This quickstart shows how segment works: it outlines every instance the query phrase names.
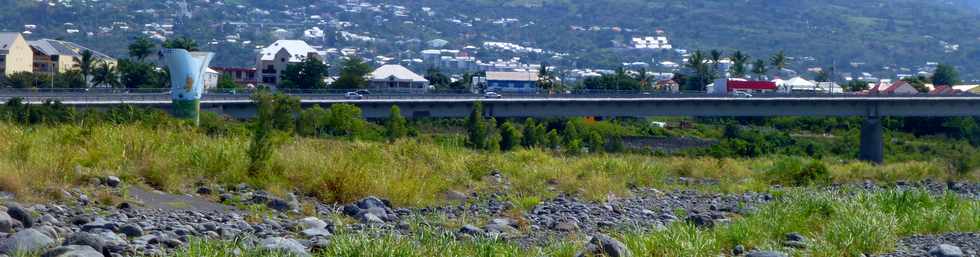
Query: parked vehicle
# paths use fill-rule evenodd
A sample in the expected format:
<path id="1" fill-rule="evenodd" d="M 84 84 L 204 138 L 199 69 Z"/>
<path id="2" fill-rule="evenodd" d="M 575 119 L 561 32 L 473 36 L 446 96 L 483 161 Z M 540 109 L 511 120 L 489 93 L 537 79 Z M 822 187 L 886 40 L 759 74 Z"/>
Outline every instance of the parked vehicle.
<path id="1" fill-rule="evenodd" d="M 734 93 L 733 91 L 733 96 L 743 98 L 751 98 L 752 96 L 753 95 L 747 92 L 741 91 L 735 91 Z"/>
<path id="2" fill-rule="evenodd" d="M 485 98 L 490 99 L 499 99 L 503 97 L 499 94 L 495 92 L 486 92 L 484 95 Z"/>
<path id="3" fill-rule="evenodd" d="M 348 92 L 344 95 L 346 99 L 357 100 L 363 99 L 363 95 L 360 94 L 356 92 Z"/>

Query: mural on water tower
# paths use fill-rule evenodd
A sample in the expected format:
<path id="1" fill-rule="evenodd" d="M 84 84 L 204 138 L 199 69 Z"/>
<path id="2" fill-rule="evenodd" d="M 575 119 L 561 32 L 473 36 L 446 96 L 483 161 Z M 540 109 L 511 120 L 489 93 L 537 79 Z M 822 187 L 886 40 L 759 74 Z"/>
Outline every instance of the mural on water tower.
<path id="1" fill-rule="evenodd" d="M 189 52 L 183 49 L 162 49 L 161 55 L 169 70 L 171 84 L 172 106 L 172 112 L 175 117 L 193 120 L 196 125 L 199 121 L 200 109 L 200 100 L 203 94 L 204 88 L 204 81 L 203 76 L 214 54 L 210 52 Z"/>

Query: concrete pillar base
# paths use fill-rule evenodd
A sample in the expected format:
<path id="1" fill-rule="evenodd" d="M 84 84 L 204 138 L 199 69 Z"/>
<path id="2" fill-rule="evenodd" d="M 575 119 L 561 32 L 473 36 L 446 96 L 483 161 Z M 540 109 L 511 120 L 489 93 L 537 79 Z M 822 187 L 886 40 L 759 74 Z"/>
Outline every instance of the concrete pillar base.
<path id="1" fill-rule="evenodd" d="M 866 117 L 861 130 L 859 159 L 865 161 L 877 164 L 882 164 L 883 162 L 884 151 L 883 138 L 883 129 L 880 117 Z"/>

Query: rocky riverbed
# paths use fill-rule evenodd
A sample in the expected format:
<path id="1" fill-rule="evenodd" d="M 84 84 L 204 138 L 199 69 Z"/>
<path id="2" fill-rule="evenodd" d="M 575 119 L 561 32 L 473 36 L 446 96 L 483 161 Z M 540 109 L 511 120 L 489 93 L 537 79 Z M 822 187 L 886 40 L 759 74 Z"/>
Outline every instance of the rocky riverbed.
<path id="1" fill-rule="evenodd" d="M 573 234 L 591 238 L 581 252 L 605 253 L 610 256 L 626 256 L 629 250 L 621 243 L 602 233 L 614 231 L 645 231 L 661 229 L 673 222 L 688 222 L 700 227 L 709 227 L 752 212 L 760 206 L 774 197 L 760 192 L 731 195 L 678 190 L 665 192 L 653 189 L 636 189 L 631 197 L 610 199 L 601 204 L 565 195 L 543 201 L 515 218 L 514 208 L 501 193 L 482 195 L 452 192 L 448 195 L 456 204 L 426 208 L 396 208 L 384 199 L 368 197 L 347 205 L 314 203 L 312 212 L 303 209 L 300 202 L 309 203 L 315 201 L 292 196 L 282 198 L 242 185 L 226 189 L 202 187 L 189 195 L 172 195 L 122 184 L 116 177 L 101 179 L 99 186 L 118 194 L 125 192 L 131 198 L 115 206 L 102 206 L 92 203 L 89 196 L 79 191 L 64 191 L 68 200 L 58 203 L 23 205 L 8 201 L 0 210 L 0 253 L 32 252 L 47 257 L 66 256 L 160 256 L 185 246 L 194 238 L 217 240 L 243 240 L 253 247 L 290 252 L 302 257 L 330 244 L 330 238 L 336 233 L 374 233 L 411 234 L 411 222 L 443 216 L 442 221 L 429 224 L 435 229 L 454 234 L 461 238 L 490 236 L 503 238 L 525 245 L 538 245 Z M 975 256 L 980 247 L 978 234 L 947 234 L 903 239 L 896 253 L 881 255 L 887 257 L 922 256 Z M 899 183 L 888 187 L 924 188 L 938 192 L 949 191 L 976 197 L 980 185 L 959 183 Z M 269 212 L 259 215 L 216 202 L 233 203 L 239 206 L 264 206 Z M 745 253 L 744 249 L 733 249 L 732 253 L 750 256 L 785 256 L 775 252 Z M 787 235 L 787 244 L 802 243 L 806 240 L 798 235 Z M 883 187 L 866 182 L 862 187 L 872 191 Z"/>

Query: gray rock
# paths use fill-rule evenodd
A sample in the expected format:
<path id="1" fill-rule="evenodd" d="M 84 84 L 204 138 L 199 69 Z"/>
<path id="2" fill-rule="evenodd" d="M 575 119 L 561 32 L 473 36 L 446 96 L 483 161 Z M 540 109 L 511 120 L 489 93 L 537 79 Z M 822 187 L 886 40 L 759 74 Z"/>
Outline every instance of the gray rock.
<path id="1" fill-rule="evenodd" d="M 17 220 L 21 222 L 25 228 L 29 228 L 33 227 L 34 220 L 30 213 L 15 203 L 7 204 L 7 214 L 12 218 Z"/>
<path id="2" fill-rule="evenodd" d="M 13 233 L 14 231 L 13 229 L 15 221 L 12 217 L 5 212 L 0 212 L 0 232 L 5 233 Z"/>
<path id="3" fill-rule="evenodd" d="M 86 245 L 71 245 L 67 246 L 63 246 L 52 249 L 44 253 L 41 257 L 104 257 L 103 254 L 95 250 L 91 247 Z"/>
<path id="4" fill-rule="evenodd" d="M 450 201 L 465 201 L 469 198 L 468 197 L 467 195 L 461 192 L 453 190 L 449 190 L 451 191 L 446 192 L 446 199 Z"/>
<path id="5" fill-rule="evenodd" d="M 758 251 L 756 252 L 752 252 L 746 255 L 746 257 L 788 257 L 788 255 L 784 253 L 772 251 Z"/>
<path id="6" fill-rule="evenodd" d="M 554 229 L 559 231 L 566 232 L 573 232 L 579 230 L 579 226 L 577 222 L 573 221 L 563 221 L 556 224 L 555 223 Z"/>
<path id="7" fill-rule="evenodd" d="M 786 240 L 789 241 L 805 242 L 806 240 L 806 238 L 799 233 L 793 232 L 792 233 L 788 233 L 786 236 Z"/>
<path id="8" fill-rule="evenodd" d="M 54 240 L 40 232 L 34 229 L 26 229 L 14 234 L 9 238 L 0 243 L 0 252 L 8 254 L 22 252 L 32 252 L 41 250 L 55 244 Z"/>
<path id="9" fill-rule="evenodd" d="M 128 237 L 139 237 L 143 235 L 143 231 L 141 227 L 136 225 L 131 224 L 127 224 L 127 225 L 122 226 L 119 231 Z"/>
<path id="10" fill-rule="evenodd" d="M 710 215 L 702 214 L 690 214 L 686 219 L 686 221 L 700 228 L 709 228 L 713 226 L 714 226 L 714 220 Z"/>
<path id="11" fill-rule="evenodd" d="M 371 213 L 364 213 L 361 218 L 361 222 L 365 224 L 383 224 L 384 222 L 382 219 Z"/>
<path id="12" fill-rule="evenodd" d="M 196 193 L 202 195 L 210 195 L 212 192 L 210 188 L 203 186 L 197 189 Z"/>
<path id="13" fill-rule="evenodd" d="M 301 231 L 301 234 L 306 237 L 309 238 L 324 237 L 328 237 L 332 235 L 329 231 L 324 228 L 311 228 Z"/>
<path id="14" fill-rule="evenodd" d="M 467 224 L 460 228 L 459 233 L 469 235 L 475 236 L 484 235 L 485 231 L 473 225 L 469 224 Z"/>
<path id="15" fill-rule="evenodd" d="M 582 257 L 591 255 L 596 256 L 600 255 L 610 257 L 628 257 L 632 255 L 626 245 L 615 239 L 606 235 L 598 234 L 592 237 L 592 238 L 584 250 L 577 255 L 577 257 Z"/>
<path id="16" fill-rule="evenodd" d="M 297 222 L 297 226 L 298 226 L 300 230 L 305 230 L 309 229 L 314 228 L 322 229 L 327 228 L 328 224 L 322 220 L 318 218 L 314 217 L 309 217 L 301 219 Z"/>
<path id="17" fill-rule="evenodd" d="M 744 246 L 740 245 L 737 245 L 733 248 L 732 253 L 732 254 L 737 256 L 738 255 L 742 255 L 745 251 L 745 250 Z"/>
<path id="18" fill-rule="evenodd" d="M 259 244 L 259 247 L 264 250 L 272 251 L 290 253 L 302 257 L 307 257 L 311 256 L 304 245 L 292 239 L 288 239 L 280 237 L 271 237 L 262 240 Z"/>
<path id="19" fill-rule="evenodd" d="M 118 177 L 114 176 L 108 176 L 105 182 L 107 186 L 112 187 L 117 187 L 121 184 L 121 180 Z"/>
<path id="20" fill-rule="evenodd" d="M 283 212 L 293 210 L 290 205 L 290 203 L 285 200 L 278 198 L 270 198 L 268 202 L 266 204 L 268 208 L 278 211 Z"/>
<path id="21" fill-rule="evenodd" d="M 941 244 L 934 247 L 929 250 L 929 256 L 936 257 L 960 257 L 964 256 L 963 252 L 959 247 L 947 244 Z"/>
<path id="22" fill-rule="evenodd" d="M 70 235 L 63 243 L 64 246 L 75 245 L 83 245 L 88 246 L 95 250 L 99 252 L 104 252 L 104 248 L 106 244 L 105 240 L 98 236 L 97 235 L 85 232 L 77 232 Z"/>

